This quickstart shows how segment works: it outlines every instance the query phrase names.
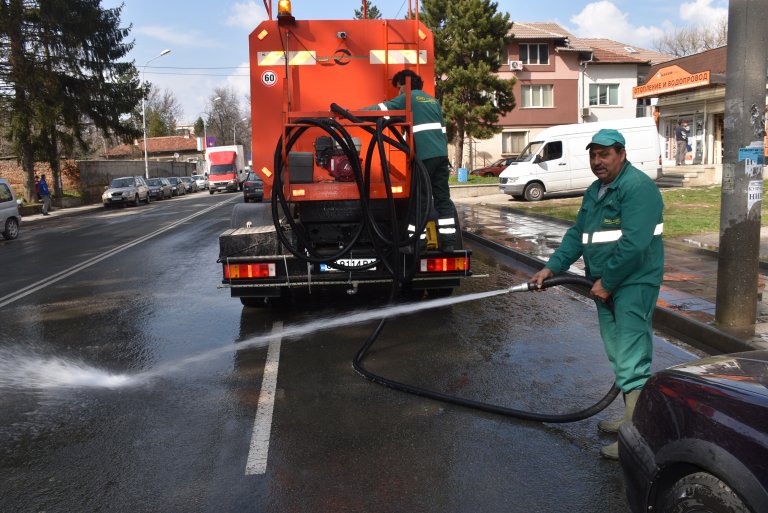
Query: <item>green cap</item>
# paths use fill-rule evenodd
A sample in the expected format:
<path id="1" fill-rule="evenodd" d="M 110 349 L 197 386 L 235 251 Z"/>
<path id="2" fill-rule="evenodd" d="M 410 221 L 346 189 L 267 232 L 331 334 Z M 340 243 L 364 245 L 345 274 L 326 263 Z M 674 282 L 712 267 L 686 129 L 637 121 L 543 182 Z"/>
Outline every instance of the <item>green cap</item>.
<path id="1" fill-rule="evenodd" d="M 612 146 L 617 143 L 625 147 L 625 140 L 621 133 L 614 129 L 600 129 L 592 138 L 590 143 L 586 147 L 588 150 L 592 144 L 608 147 Z"/>

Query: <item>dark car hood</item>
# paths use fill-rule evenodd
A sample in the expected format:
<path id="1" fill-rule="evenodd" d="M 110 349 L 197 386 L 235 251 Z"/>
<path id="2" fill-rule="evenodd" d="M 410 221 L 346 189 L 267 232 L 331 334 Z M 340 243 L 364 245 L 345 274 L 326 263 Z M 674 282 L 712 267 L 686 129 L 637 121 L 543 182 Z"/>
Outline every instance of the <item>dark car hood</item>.
<path id="1" fill-rule="evenodd" d="M 768 397 L 768 350 L 759 350 L 747 352 L 716 356 L 679 365 L 669 368 L 666 372 L 687 374 L 708 382 L 737 389 L 743 390 L 751 394 L 756 394 Z"/>

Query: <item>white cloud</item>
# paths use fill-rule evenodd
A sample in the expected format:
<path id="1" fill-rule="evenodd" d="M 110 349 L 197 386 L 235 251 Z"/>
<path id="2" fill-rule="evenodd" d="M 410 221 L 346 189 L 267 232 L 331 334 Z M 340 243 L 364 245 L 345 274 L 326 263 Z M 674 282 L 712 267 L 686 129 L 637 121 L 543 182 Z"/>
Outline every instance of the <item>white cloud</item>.
<path id="1" fill-rule="evenodd" d="M 266 9 L 262 6 L 253 1 L 240 3 L 235 3 L 232 9 L 232 13 L 227 20 L 227 25 L 243 28 L 249 31 L 253 30 L 258 24 L 267 19 Z"/>
<path id="2" fill-rule="evenodd" d="M 186 30 L 179 32 L 169 27 L 163 26 L 143 26 L 136 29 L 136 32 L 143 34 L 176 47 L 213 48 L 218 48 L 223 47 L 221 43 L 215 40 L 204 37 L 199 34 L 192 31 Z"/>
<path id="3" fill-rule="evenodd" d="M 571 23 L 575 25 L 573 31 L 577 36 L 584 37 L 607 38 L 621 42 L 635 45 L 645 48 L 652 48 L 654 40 L 659 39 L 663 34 L 663 30 L 654 26 L 635 26 L 630 23 L 626 14 L 620 10 L 612 1 L 602 0 L 586 5 L 582 11 L 570 18 Z"/>
<path id="4" fill-rule="evenodd" d="M 695 0 L 691 2 L 683 3 L 680 7 L 679 14 L 681 19 L 689 25 L 698 26 L 708 26 L 715 25 L 720 19 L 727 18 L 728 12 L 727 7 L 719 7 L 713 6 L 713 0 Z"/>

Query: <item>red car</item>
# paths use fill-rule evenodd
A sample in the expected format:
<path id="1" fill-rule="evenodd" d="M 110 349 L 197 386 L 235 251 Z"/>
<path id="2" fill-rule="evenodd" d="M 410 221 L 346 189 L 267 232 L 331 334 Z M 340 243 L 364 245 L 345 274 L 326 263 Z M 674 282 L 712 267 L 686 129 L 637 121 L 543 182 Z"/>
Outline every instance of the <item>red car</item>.
<path id="1" fill-rule="evenodd" d="M 713 357 L 676 366 L 654 374 L 643 388 L 631 422 L 624 423 L 619 429 L 619 456 L 624 473 L 628 500 L 632 512 L 685 513 L 753 513 L 768 512 L 768 351 L 762 350 Z"/>
<path id="2" fill-rule="evenodd" d="M 489 166 L 472 170 L 470 174 L 478 176 L 491 177 L 498 177 L 501 172 L 513 162 L 515 161 L 517 157 L 506 157 L 498 160 Z"/>

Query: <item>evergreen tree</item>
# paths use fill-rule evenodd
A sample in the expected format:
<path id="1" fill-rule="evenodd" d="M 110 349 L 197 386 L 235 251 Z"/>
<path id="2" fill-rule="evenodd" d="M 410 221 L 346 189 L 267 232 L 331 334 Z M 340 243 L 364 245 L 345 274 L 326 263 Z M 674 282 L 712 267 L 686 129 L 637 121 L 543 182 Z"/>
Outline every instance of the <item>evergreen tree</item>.
<path id="1" fill-rule="evenodd" d="M 89 123 L 106 132 L 110 131 L 119 136 L 134 137 L 141 133 L 120 118 L 135 107 L 142 95 L 135 67 L 132 62 L 120 62 L 134 45 L 124 42 L 131 28 L 120 28 L 120 14 L 122 7 L 104 10 L 98 0 L 0 0 L 0 103 L 10 106 L 10 138 L 26 175 L 25 194 L 28 200 L 33 196 L 33 166 L 36 159 L 47 160 L 53 168 L 55 193 L 61 195 L 58 160 L 62 152 L 70 153 L 75 144 L 87 146 L 84 130 Z"/>
<path id="2" fill-rule="evenodd" d="M 460 167 L 463 163 L 463 146 L 465 137 L 487 138 L 502 130 L 497 124 L 501 116 L 512 110 L 515 106 L 513 91 L 514 80 L 501 79 L 495 73 L 499 69 L 502 50 L 510 41 L 509 31 L 511 27 L 508 14 L 497 13 L 498 4 L 490 0 L 423 0 L 420 18 L 433 32 L 435 41 L 435 73 L 437 78 L 436 93 L 441 102 L 447 125 L 449 139 L 455 143 L 455 164 Z"/>
<path id="3" fill-rule="evenodd" d="M 381 19 L 381 13 L 377 7 L 372 5 L 371 0 L 365 0 L 365 5 L 367 13 L 366 19 Z M 354 14 L 354 19 L 364 19 L 363 16 L 364 14 L 362 7 L 360 10 L 355 9 Z"/>

